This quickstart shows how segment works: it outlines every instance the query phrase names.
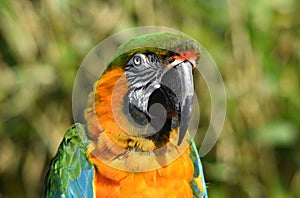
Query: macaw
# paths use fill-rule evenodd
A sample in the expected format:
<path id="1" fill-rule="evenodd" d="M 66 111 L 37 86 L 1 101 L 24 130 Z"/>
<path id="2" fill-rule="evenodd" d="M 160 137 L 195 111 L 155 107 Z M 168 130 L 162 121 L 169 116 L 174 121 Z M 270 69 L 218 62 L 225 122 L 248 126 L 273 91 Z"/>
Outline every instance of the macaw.
<path id="1" fill-rule="evenodd" d="M 52 161 L 45 179 L 44 197 L 157 197 L 207 197 L 207 193 L 202 166 L 195 144 L 187 130 L 192 111 L 194 89 L 192 71 L 195 67 L 200 57 L 200 46 L 197 41 L 186 35 L 166 32 L 160 33 L 147 34 L 130 39 L 119 46 L 112 61 L 108 65 L 104 73 L 94 85 L 94 90 L 90 93 L 85 112 L 86 124 L 76 123 L 67 130 L 55 156 Z"/>

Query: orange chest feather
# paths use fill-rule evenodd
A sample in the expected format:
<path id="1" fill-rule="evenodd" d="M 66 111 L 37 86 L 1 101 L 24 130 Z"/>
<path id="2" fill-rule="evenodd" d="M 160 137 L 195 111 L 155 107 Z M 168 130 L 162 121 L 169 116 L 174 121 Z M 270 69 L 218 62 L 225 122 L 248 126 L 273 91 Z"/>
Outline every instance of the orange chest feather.
<path id="1" fill-rule="evenodd" d="M 101 162 L 97 159 L 90 155 L 89 157 L 91 162 L 95 164 L 95 173 L 94 186 L 96 197 L 154 197 L 158 198 L 163 197 L 192 197 L 192 191 L 189 185 L 189 181 L 193 178 L 193 165 L 189 157 L 189 150 L 187 150 L 181 157 L 165 167 L 156 170 L 145 172 L 128 172 L 112 168 Z"/>

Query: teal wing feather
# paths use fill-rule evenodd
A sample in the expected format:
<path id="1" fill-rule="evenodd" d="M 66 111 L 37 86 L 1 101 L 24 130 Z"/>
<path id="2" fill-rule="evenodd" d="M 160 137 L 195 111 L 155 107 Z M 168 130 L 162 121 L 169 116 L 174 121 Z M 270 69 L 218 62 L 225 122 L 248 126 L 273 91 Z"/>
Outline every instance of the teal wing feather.
<path id="1" fill-rule="evenodd" d="M 67 130 L 67 131 L 62 142 L 59 147 L 56 155 L 53 159 L 51 163 L 50 168 L 46 176 L 45 180 L 45 184 L 44 197 L 87 197 L 94 197 L 93 189 L 94 169 L 92 164 L 88 160 L 86 156 L 86 147 L 88 143 L 88 139 L 85 132 L 84 126 L 80 124 L 76 124 Z"/>
<path id="2" fill-rule="evenodd" d="M 206 187 L 203 170 L 199 155 L 194 140 L 192 140 L 191 143 L 191 152 L 190 157 L 192 160 L 194 167 L 194 178 L 190 181 L 190 185 L 193 191 L 193 193 L 194 197 L 201 198 L 206 198 L 208 197 Z"/>

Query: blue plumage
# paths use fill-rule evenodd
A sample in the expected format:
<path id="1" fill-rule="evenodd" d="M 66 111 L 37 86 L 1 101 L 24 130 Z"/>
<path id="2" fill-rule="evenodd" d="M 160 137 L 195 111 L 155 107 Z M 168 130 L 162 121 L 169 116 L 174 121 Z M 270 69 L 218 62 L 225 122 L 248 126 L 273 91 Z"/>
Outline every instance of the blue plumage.
<path id="1" fill-rule="evenodd" d="M 194 167 L 194 177 L 190 183 L 190 185 L 193 191 L 194 196 L 199 197 L 206 198 L 208 197 L 205 182 L 204 175 L 202 165 L 194 140 L 191 140 L 191 152 L 190 156 L 192 160 Z M 201 189 L 200 188 L 199 183 L 196 182 L 196 179 L 200 179 L 201 181 Z M 203 192 L 201 192 L 201 190 L 202 189 L 203 189 Z"/>

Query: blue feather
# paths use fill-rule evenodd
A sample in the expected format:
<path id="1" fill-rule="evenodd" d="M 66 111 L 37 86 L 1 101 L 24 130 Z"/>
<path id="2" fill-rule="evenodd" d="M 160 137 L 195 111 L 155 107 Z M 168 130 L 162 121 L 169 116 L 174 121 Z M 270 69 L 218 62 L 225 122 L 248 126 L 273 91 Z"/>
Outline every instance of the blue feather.
<path id="1" fill-rule="evenodd" d="M 190 181 L 190 185 L 193 191 L 194 196 L 199 197 L 206 198 L 208 197 L 207 192 L 204 176 L 202 165 L 195 143 L 192 139 L 191 141 L 191 152 L 190 156 L 192 160 L 194 167 L 194 178 Z M 203 192 L 201 192 L 200 188 L 197 183 L 195 179 L 199 177 L 201 178 L 201 189 L 203 189 Z"/>

